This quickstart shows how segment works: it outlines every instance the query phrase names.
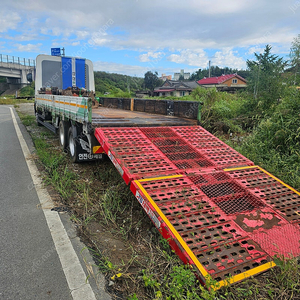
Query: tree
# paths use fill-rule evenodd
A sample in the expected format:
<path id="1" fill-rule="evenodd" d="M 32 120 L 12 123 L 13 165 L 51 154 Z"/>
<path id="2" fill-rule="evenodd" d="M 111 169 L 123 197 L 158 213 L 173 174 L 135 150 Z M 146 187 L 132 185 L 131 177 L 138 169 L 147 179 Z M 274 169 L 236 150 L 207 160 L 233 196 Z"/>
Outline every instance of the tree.
<path id="1" fill-rule="evenodd" d="M 144 82 L 145 88 L 150 89 L 148 90 L 153 91 L 155 87 L 161 86 L 163 81 L 158 78 L 158 73 L 156 72 L 154 73 L 150 71 L 149 71 L 145 73 L 144 78 Z"/>
<path id="2" fill-rule="evenodd" d="M 220 76 L 224 74 L 228 74 L 237 73 L 241 76 L 246 79 L 249 75 L 249 71 L 245 70 L 240 70 L 229 68 L 230 67 L 221 68 L 217 66 L 211 66 L 211 77 L 215 77 Z M 197 81 L 209 76 L 209 70 L 208 68 L 206 69 L 200 69 L 197 71 L 191 74 L 190 80 L 194 80 Z"/>
<path id="3" fill-rule="evenodd" d="M 299 84 L 300 82 L 300 33 L 293 41 L 290 50 L 290 63 L 292 70 L 294 73 L 294 79 L 293 81 L 294 85 Z"/>
<path id="4" fill-rule="evenodd" d="M 254 61 L 247 60 L 247 66 L 250 71 L 250 75 L 248 81 L 248 89 L 253 95 L 253 102 L 254 106 L 261 106 L 261 110 L 266 110 L 276 103 L 281 96 L 284 88 L 282 75 L 287 62 L 283 61 L 283 58 L 280 58 L 276 55 L 270 53 L 272 48 L 270 45 L 266 45 L 263 53 L 261 54 L 254 53 L 256 60 Z"/>

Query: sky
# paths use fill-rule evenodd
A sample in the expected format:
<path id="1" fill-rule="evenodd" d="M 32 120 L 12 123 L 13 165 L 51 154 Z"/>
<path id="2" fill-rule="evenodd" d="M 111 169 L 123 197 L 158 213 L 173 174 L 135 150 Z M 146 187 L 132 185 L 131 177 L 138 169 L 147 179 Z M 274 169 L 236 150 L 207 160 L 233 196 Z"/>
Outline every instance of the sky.
<path id="1" fill-rule="evenodd" d="M 261 53 L 267 44 L 272 45 L 272 53 L 287 59 L 292 41 L 300 32 L 300 0 L 276 0 L 272 1 L 260 0 L 245 1 L 241 0 L 187 0 L 183 1 L 159 0 L 146 1 L 142 0 L 75 0 L 69 1 L 49 0 L 1 0 L 0 36 L 0 54 L 16 56 L 33 60 L 39 54 L 51 54 L 51 48 L 65 48 L 65 55 L 87 58 L 93 61 L 94 70 L 142 77 L 149 71 L 172 75 L 182 69 L 191 73 L 208 67 L 209 61 L 215 66 L 245 69 L 247 59 L 254 60 L 254 53 Z"/>

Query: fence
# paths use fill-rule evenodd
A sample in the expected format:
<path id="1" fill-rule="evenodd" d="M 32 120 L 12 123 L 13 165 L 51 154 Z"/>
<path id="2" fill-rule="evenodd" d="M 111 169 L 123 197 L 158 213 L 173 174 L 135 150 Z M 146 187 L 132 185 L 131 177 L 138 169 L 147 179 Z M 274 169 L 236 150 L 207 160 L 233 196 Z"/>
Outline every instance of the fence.
<path id="1" fill-rule="evenodd" d="M 14 56 L 0 54 L 0 62 L 3 63 L 9 63 L 25 66 L 31 67 L 35 67 L 35 60 L 31 59 L 27 59 Z"/>

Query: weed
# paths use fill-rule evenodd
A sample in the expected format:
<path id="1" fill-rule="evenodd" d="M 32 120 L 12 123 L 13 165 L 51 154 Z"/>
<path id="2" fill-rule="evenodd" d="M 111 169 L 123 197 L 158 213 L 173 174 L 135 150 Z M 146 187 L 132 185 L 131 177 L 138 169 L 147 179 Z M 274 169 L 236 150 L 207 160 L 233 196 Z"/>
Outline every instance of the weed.
<path id="1" fill-rule="evenodd" d="M 70 220 L 76 223 L 80 224 L 81 222 L 79 218 L 73 214 L 72 214 L 70 218 Z"/>
<path id="2" fill-rule="evenodd" d="M 16 105 L 22 103 L 32 103 L 35 101 L 23 99 L 15 99 L 15 96 L 8 95 L 6 96 L 0 97 L 0 106 L 1 104 L 4 105 Z"/>
<path id="3" fill-rule="evenodd" d="M 139 300 L 135 292 L 134 294 L 128 297 L 128 300 Z"/>
<path id="4" fill-rule="evenodd" d="M 21 120 L 25 126 L 28 126 L 33 125 L 31 124 L 35 122 L 35 117 L 30 115 L 27 115 L 19 113 L 19 116 Z"/>

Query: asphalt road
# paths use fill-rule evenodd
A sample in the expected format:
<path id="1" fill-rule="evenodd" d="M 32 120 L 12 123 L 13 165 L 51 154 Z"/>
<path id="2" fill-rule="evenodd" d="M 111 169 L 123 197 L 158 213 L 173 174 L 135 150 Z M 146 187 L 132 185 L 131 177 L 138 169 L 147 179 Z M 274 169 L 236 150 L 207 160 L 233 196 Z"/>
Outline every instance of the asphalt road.
<path id="1" fill-rule="evenodd" d="M 35 300 L 54 299 L 73 299 L 70 288 L 62 264 L 61 257 L 57 252 L 57 246 L 53 241 L 51 233 L 47 224 L 45 215 L 40 206 L 40 201 L 36 189 L 33 184 L 30 172 L 25 160 L 12 118 L 9 106 L 0 106 L 0 299 L 10 300 L 25 299 Z M 26 142 L 30 146 L 30 139 L 24 127 L 20 126 Z"/>

